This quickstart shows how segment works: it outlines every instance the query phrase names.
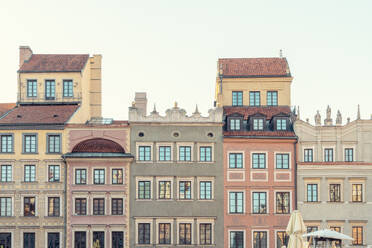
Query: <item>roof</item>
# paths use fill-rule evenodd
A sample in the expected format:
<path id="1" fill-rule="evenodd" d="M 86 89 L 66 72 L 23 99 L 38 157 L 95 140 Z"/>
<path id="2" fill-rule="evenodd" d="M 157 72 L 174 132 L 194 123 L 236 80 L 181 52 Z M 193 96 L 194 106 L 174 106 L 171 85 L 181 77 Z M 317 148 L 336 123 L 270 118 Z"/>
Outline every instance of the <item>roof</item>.
<path id="1" fill-rule="evenodd" d="M 89 54 L 33 54 L 29 60 L 24 62 L 18 72 L 78 72 L 82 71 L 89 57 Z"/>
<path id="2" fill-rule="evenodd" d="M 296 138 L 296 136 L 294 132 L 292 131 L 224 131 L 224 137 L 230 136 L 231 137 L 237 137 L 241 136 L 248 137 L 246 136 L 253 137 L 279 137 L 292 138 Z"/>
<path id="3" fill-rule="evenodd" d="M 0 117 L 5 114 L 10 110 L 14 108 L 17 105 L 14 103 L 1 103 L 0 106 Z"/>
<path id="4" fill-rule="evenodd" d="M 98 153 L 100 152 L 88 153 L 85 152 L 81 153 L 67 153 L 62 156 L 65 158 L 133 158 L 133 155 L 126 153 L 103 153 L 105 152 Z"/>
<path id="5" fill-rule="evenodd" d="M 93 138 L 95 139 L 91 139 L 83 141 L 78 144 L 73 148 L 72 153 L 125 153 L 124 149 L 117 143 L 111 140 L 100 138 Z"/>
<path id="6" fill-rule="evenodd" d="M 218 68 L 222 70 L 223 77 L 291 77 L 289 66 L 287 62 L 286 58 L 274 57 L 276 58 L 222 58 L 218 60 Z"/>
<path id="7" fill-rule="evenodd" d="M 75 112 L 79 107 L 79 105 L 20 105 L 14 108 L 0 119 L 0 125 L 21 124 L 65 124 Z"/>
<path id="8" fill-rule="evenodd" d="M 224 107 L 224 115 L 230 115 L 236 113 L 240 114 L 244 116 L 244 119 L 247 119 L 249 116 L 257 114 L 262 114 L 266 116 L 266 119 L 270 120 L 273 116 L 277 115 L 282 113 L 283 114 L 289 115 L 291 112 L 291 110 L 289 106 L 267 106 L 251 107 L 245 106 L 247 107 L 240 107 L 231 106 L 227 107 Z"/>

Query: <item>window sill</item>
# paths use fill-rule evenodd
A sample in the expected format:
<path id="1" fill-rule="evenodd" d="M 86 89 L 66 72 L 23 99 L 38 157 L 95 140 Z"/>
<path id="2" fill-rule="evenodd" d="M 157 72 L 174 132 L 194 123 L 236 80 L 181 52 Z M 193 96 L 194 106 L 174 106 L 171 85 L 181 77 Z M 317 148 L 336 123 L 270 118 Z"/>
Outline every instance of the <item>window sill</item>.
<path id="1" fill-rule="evenodd" d="M 58 155 L 63 153 L 60 152 L 47 152 L 44 154 L 49 155 Z"/>
<path id="2" fill-rule="evenodd" d="M 158 201 L 164 201 L 166 202 L 169 201 L 167 202 L 171 201 L 175 201 L 172 199 L 155 199 Z"/>
<path id="3" fill-rule="evenodd" d="M 39 216 L 21 216 L 19 217 L 30 218 L 39 218 Z"/>
<path id="4" fill-rule="evenodd" d="M 364 204 L 367 202 L 360 202 L 350 201 L 347 203 L 356 204 Z"/>
<path id="5" fill-rule="evenodd" d="M 15 184 L 15 181 L 8 181 L 4 182 L 0 182 L 0 186 L 2 184 Z"/>
<path id="6" fill-rule="evenodd" d="M 342 204 L 345 202 L 343 201 L 327 201 L 327 203 L 336 204 Z"/>
<path id="7" fill-rule="evenodd" d="M 267 213 L 250 213 L 251 216 L 268 216 L 271 214 Z"/>
<path id="8" fill-rule="evenodd" d="M 191 202 L 195 200 L 193 199 L 176 199 L 177 201 L 186 202 Z"/>
<path id="9" fill-rule="evenodd" d="M 315 204 L 319 204 L 322 202 L 320 201 L 304 201 L 304 203 Z"/>
<path id="10" fill-rule="evenodd" d="M 0 216 L 0 218 L 15 218 L 17 216 Z"/>
<path id="11" fill-rule="evenodd" d="M 38 184 L 38 181 L 27 182 L 23 181 L 20 183 L 25 184 Z"/>
<path id="12" fill-rule="evenodd" d="M 45 183 L 59 184 L 63 183 L 60 181 L 46 181 Z"/>
<path id="13" fill-rule="evenodd" d="M 15 154 L 15 152 L 0 152 L 0 156 L 2 154 Z"/>
<path id="14" fill-rule="evenodd" d="M 134 162 L 139 163 L 153 163 L 153 160 L 137 160 Z"/>
<path id="15" fill-rule="evenodd" d="M 50 219 L 48 218 L 52 219 L 53 217 L 53 219 L 58 218 L 63 218 L 63 216 L 45 216 L 45 218 L 46 218 Z"/>
<path id="16" fill-rule="evenodd" d="M 23 152 L 20 154 L 25 155 L 36 155 L 40 153 L 36 152 Z"/>
<path id="17" fill-rule="evenodd" d="M 136 198 L 136 202 L 137 201 L 149 202 L 153 200 L 154 199 L 142 199 Z"/>

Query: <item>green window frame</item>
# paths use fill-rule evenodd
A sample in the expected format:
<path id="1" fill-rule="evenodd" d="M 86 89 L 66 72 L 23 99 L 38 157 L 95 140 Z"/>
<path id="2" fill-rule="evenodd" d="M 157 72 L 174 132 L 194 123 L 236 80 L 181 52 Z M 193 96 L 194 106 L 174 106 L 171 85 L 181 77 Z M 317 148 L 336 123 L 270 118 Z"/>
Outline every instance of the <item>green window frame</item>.
<path id="1" fill-rule="evenodd" d="M 243 106 L 243 92 L 241 91 L 233 91 L 232 94 L 232 106 Z"/>

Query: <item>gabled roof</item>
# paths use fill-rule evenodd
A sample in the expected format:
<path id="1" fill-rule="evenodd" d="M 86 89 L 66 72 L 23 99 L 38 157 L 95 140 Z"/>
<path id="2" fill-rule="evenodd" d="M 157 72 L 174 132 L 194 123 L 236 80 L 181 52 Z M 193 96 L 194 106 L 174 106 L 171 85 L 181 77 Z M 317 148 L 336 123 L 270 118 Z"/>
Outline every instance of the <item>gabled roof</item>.
<path id="1" fill-rule="evenodd" d="M 276 58 L 222 58 L 218 60 L 218 68 L 222 70 L 223 77 L 229 78 L 240 77 L 244 78 L 245 77 L 291 77 L 288 62 L 285 58 L 274 57 Z"/>
<path id="2" fill-rule="evenodd" d="M 75 112 L 79 107 L 79 105 L 20 105 L 12 109 L 9 113 L 0 118 L 0 125 L 27 124 L 65 124 Z"/>
<path id="3" fill-rule="evenodd" d="M 33 54 L 29 60 L 24 62 L 18 72 L 78 72 L 82 71 L 86 64 L 90 54 Z"/>
<path id="4" fill-rule="evenodd" d="M 0 106 L 0 117 L 5 114 L 16 106 L 16 103 L 1 103 Z"/>
<path id="5" fill-rule="evenodd" d="M 235 113 L 238 113 L 244 116 L 244 119 L 246 119 L 250 116 L 257 114 L 261 114 L 267 117 L 265 118 L 269 120 L 273 117 L 273 116 L 282 114 L 289 115 L 290 115 L 291 111 L 290 107 L 288 106 L 267 106 L 251 107 L 247 106 L 243 107 L 228 106 L 223 108 L 224 110 L 224 115 L 228 116 Z"/>

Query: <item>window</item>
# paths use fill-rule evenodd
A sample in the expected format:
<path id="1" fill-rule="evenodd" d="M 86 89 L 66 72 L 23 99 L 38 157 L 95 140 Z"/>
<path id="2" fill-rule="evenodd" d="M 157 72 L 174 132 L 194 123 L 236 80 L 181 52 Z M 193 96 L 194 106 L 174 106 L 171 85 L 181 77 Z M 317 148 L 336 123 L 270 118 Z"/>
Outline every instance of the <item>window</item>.
<path id="1" fill-rule="evenodd" d="M 121 169 L 112 169 L 112 184 L 123 184 L 123 170 Z"/>
<path id="2" fill-rule="evenodd" d="M 243 92 L 241 91 L 233 91 L 232 94 L 232 106 L 242 106 L 243 104 Z"/>
<path id="3" fill-rule="evenodd" d="M 171 199 L 171 181 L 159 181 L 159 199 Z"/>
<path id="4" fill-rule="evenodd" d="M 75 198 L 75 214 L 78 215 L 86 215 L 86 205 L 87 201 L 86 198 Z"/>
<path id="5" fill-rule="evenodd" d="M 103 169 L 94 169 L 94 184 L 105 184 L 105 170 Z"/>
<path id="6" fill-rule="evenodd" d="M 230 231 L 230 248 L 244 248 L 244 232 L 242 231 Z"/>
<path id="7" fill-rule="evenodd" d="M 4 248 L 9 248 L 13 247 L 11 246 L 12 236 L 11 238 L 12 234 L 10 233 L 0 233 L 0 244 L 3 245 Z"/>
<path id="8" fill-rule="evenodd" d="M 327 162 L 333 162 L 333 149 L 331 148 L 327 148 L 325 149 L 324 150 L 324 161 Z"/>
<path id="9" fill-rule="evenodd" d="M 250 91 L 250 106 L 260 106 L 260 92 L 258 91 Z"/>
<path id="10" fill-rule="evenodd" d="M 179 149 L 179 160 L 182 161 L 191 161 L 191 146 L 180 146 Z"/>
<path id="11" fill-rule="evenodd" d="M 313 149 L 304 149 L 304 162 L 313 162 Z"/>
<path id="12" fill-rule="evenodd" d="M 200 181 L 200 199 L 203 200 L 208 200 L 212 199 L 212 182 L 210 181 Z"/>
<path id="13" fill-rule="evenodd" d="M 93 201 L 93 215 L 102 215 L 106 214 L 104 212 L 104 198 L 94 198 Z"/>
<path id="14" fill-rule="evenodd" d="M 318 202 L 318 185 L 316 184 L 307 184 L 307 201 L 310 202 Z"/>
<path id="15" fill-rule="evenodd" d="M 138 244 L 150 244 L 150 223 L 139 223 L 138 226 Z"/>
<path id="16" fill-rule="evenodd" d="M 270 106 L 277 106 L 278 104 L 278 92 L 276 91 L 267 91 L 267 105 Z"/>
<path id="17" fill-rule="evenodd" d="M 74 248 L 86 248 L 86 232 L 75 232 L 74 243 Z"/>
<path id="18" fill-rule="evenodd" d="M 112 232 L 112 247 L 115 248 L 124 248 L 124 236 L 123 232 Z"/>
<path id="19" fill-rule="evenodd" d="M 188 245 L 186 244 L 191 244 L 191 239 L 192 241 L 191 234 L 192 230 L 191 229 L 191 224 L 189 223 L 180 223 L 179 226 L 179 244 L 183 244 Z"/>
<path id="20" fill-rule="evenodd" d="M 75 184 L 86 184 L 86 169 L 76 169 L 75 172 Z"/>
<path id="21" fill-rule="evenodd" d="M 51 182 L 59 182 L 60 180 L 60 166 L 58 165 L 49 165 L 48 168 L 48 181 Z"/>
<path id="22" fill-rule="evenodd" d="M 138 199 L 151 199 L 151 181 L 139 181 L 138 184 Z"/>
<path id="23" fill-rule="evenodd" d="M 37 81 L 35 80 L 27 80 L 27 97 L 37 97 Z"/>
<path id="24" fill-rule="evenodd" d="M 103 231 L 94 231 L 93 234 L 93 247 L 95 247 L 104 248 L 105 244 L 105 236 Z"/>
<path id="25" fill-rule="evenodd" d="M 0 197 L 0 216 L 3 217 L 7 217 L 12 216 L 12 198 L 10 197 Z"/>
<path id="26" fill-rule="evenodd" d="M 362 186 L 364 185 L 360 184 L 352 184 L 352 202 L 361 202 L 363 201 L 362 194 Z"/>
<path id="27" fill-rule="evenodd" d="M 253 121 L 253 130 L 263 130 L 264 128 L 264 124 L 263 126 L 264 120 L 263 118 L 254 118 Z"/>
<path id="28" fill-rule="evenodd" d="M 23 147 L 23 152 L 26 153 L 37 153 L 37 136 L 35 135 L 25 135 L 23 136 L 24 140 Z"/>
<path id="29" fill-rule="evenodd" d="M 229 129 L 232 131 L 236 131 L 241 129 L 241 119 L 239 118 L 229 118 Z"/>
<path id="30" fill-rule="evenodd" d="M 45 99 L 48 100 L 54 100 L 55 98 L 55 81 L 53 80 L 46 80 L 45 83 Z"/>
<path id="31" fill-rule="evenodd" d="M 287 130 L 287 119 L 279 118 L 281 119 L 276 119 L 276 130 Z"/>
<path id="32" fill-rule="evenodd" d="M 50 233 L 46 234 L 48 235 L 47 247 L 50 248 L 59 248 L 60 246 L 60 237 L 59 233 Z"/>
<path id="33" fill-rule="evenodd" d="M 51 217 L 56 217 L 60 216 L 60 198 L 58 197 L 48 197 L 48 216 Z"/>
<path id="34" fill-rule="evenodd" d="M 112 215 L 123 215 L 123 199 L 121 198 L 113 198 L 112 201 Z"/>
<path id="35" fill-rule="evenodd" d="M 59 135 L 49 135 L 47 136 L 48 140 L 48 153 L 60 153 L 61 151 L 61 136 Z"/>
<path id="36" fill-rule="evenodd" d="M 318 231 L 318 227 L 316 226 L 309 226 L 305 227 L 307 228 L 307 233 L 309 233 L 313 232 Z M 310 246 L 313 241 L 313 238 L 309 237 L 307 237 L 307 241 L 311 243 L 309 244 Z"/>
<path id="37" fill-rule="evenodd" d="M 35 233 L 23 233 L 23 247 L 26 248 L 35 248 Z"/>
<path id="38" fill-rule="evenodd" d="M 341 200 L 341 185 L 339 184 L 330 184 L 329 187 L 330 198 L 330 202 L 340 202 Z"/>
<path id="39" fill-rule="evenodd" d="M 71 80 L 63 80 L 63 97 L 73 97 L 73 81 Z"/>
<path id="40" fill-rule="evenodd" d="M 24 216 L 35 216 L 35 208 L 36 210 L 35 206 L 36 202 L 35 201 L 35 197 L 24 197 Z"/>
<path id="41" fill-rule="evenodd" d="M 211 162 L 212 160 L 212 147 L 210 146 L 201 146 L 200 149 L 200 161 L 203 162 Z"/>
<path id="42" fill-rule="evenodd" d="M 277 246 L 275 247 L 280 248 L 283 246 L 286 246 L 287 247 L 289 239 L 289 237 L 285 231 L 277 231 L 277 236 L 276 240 L 277 242 Z"/>
<path id="43" fill-rule="evenodd" d="M 36 176 L 36 170 L 35 165 L 25 165 L 24 168 L 24 182 L 35 182 Z"/>
<path id="44" fill-rule="evenodd" d="M 243 213 L 244 203 L 244 198 L 243 196 L 244 192 L 229 192 L 229 213 L 234 213 L 232 214 L 239 213 Z"/>
<path id="45" fill-rule="evenodd" d="M 331 226 L 330 229 L 331 230 L 341 233 L 341 227 L 337 226 Z M 341 247 L 341 242 L 342 241 L 339 240 L 335 241 L 336 248 L 337 247 Z"/>
<path id="46" fill-rule="evenodd" d="M 354 239 L 352 243 L 354 245 L 363 245 L 363 227 L 361 226 L 353 226 L 352 229 L 352 238 Z"/>
<path id="47" fill-rule="evenodd" d="M 252 168 L 257 169 L 265 169 L 266 167 L 266 154 L 262 153 L 253 153 L 252 158 L 253 158 L 252 163 Z"/>
<path id="48" fill-rule="evenodd" d="M 243 168 L 243 154 L 241 153 L 230 153 L 229 156 L 229 168 Z"/>
<path id="49" fill-rule="evenodd" d="M 141 161 L 150 161 L 151 159 L 151 146 L 139 146 L 139 155 L 138 159 Z"/>
<path id="50" fill-rule="evenodd" d="M 171 224 L 169 223 L 159 223 L 159 244 L 171 244 Z"/>
<path id="51" fill-rule="evenodd" d="M 279 214 L 286 214 L 290 213 L 290 193 L 288 192 L 277 192 L 276 195 L 276 213 Z"/>
<path id="52" fill-rule="evenodd" d="M 179 184 L 179 199 L 191 199 L 191 181 L 180 181 Z"/>
<path id="53" fill-rule="evenodd" d="M 199 243 L 202 245 L 211 245 L 212 243 L 212 224 L 208 223 L 201 223 L 199 227 L 199 239 L 200 239 Z"/>
<path id="54" fill-rule="evenodd" d="M 265 231 L 254 231 L 253 234 L 253 248 L 266 248 L 267 246 L 267 232 Z"/>
<path id="55" fill-rule="evenodd" d="M 11 182 L 12 180 L 12 166 L 10 165 L 1 165 L 0 176 L 0 182 Z"/>
<path id="56" fill-rule="evenodd" d="M 13 135 L 1 135 L 1 153 L 12 153 L 13 151 Z"/>
<path id="57" fill-rule="evenodd" d="M 159 149 L 159 161 L 170 161 L 171 159 L 171 146 L 160 146 Z"/>
<path id="58" fill-rule="evenodd" d="M 276 154 L 276 169 L 289 169 L 289 154 Z"/>
<path id="59" fill-rule="evenodd" d="M 345 161 L 347 162 L 351 162 L 355 161 L 353 159 L 353 148 L 345 148 Z"/>
<path id="60" fill-rule="evenodd" d="M 266 192 L 254 192 L 252 193 L 253 213 L 256 214 L 266 214 L 267 212 L 267 211 Z"/>

